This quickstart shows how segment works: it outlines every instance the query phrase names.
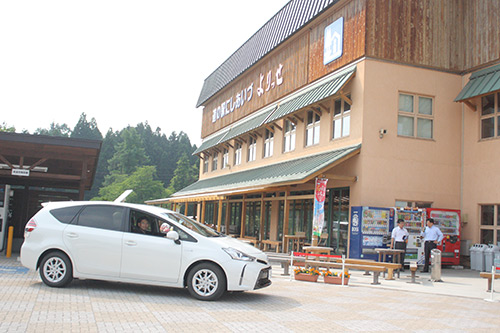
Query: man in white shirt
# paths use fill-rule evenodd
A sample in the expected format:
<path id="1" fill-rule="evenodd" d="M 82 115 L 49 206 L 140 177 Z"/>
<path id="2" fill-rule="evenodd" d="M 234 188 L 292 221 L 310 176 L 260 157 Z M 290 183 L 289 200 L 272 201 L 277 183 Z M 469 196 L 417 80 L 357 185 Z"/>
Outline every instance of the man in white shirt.
<path id="1" fill-rule="evenodd" d="M 442 241 L 443 237 L 442 233 L 438 227 L 434 226 L 434 218 L 427 218 L 427 227 L 420 233 L 424 238 L 424 242 L 425 264 L 422 272 L 429 272 L 429 262 L 431 250 L 437 247 L 438 244 Z"/>
<path id="2" fill-rule="evenodd" d="M 404 271 L 404 261 L 407 243 L 409 234 L 406 228 L 404 228 L 404 224 L 405 224 L 403 219 L 398 219 L 398 226 L 396 227 L 392 230 L 391 241 L 391 249 L 395 248 L 396 249 L 400 249 L 405 251 L 400 255 L 400 261 L 399 261 L 402 265 L 402 271 Z"/>

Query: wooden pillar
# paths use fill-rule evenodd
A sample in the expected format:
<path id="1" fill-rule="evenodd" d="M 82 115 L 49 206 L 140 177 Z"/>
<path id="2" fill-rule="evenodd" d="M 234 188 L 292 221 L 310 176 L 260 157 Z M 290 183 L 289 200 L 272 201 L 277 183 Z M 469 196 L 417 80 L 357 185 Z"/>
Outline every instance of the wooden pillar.
<path id="1" fill-rule="evenodd" d="M 186 202 L 185 201 L 184 211 L 183 215 L 187 216 L 188 212 L 188 204 L 190 203 Z"/>
<path id="2" fill-rule="evenodd" d="M 219 232 L 221 231 L 222 213 L 222 199 L 220 199 L 218 203 L 218 208 L 217 225 L 217 231 Z"/>
<path id="3" fill-rule="evenodd" d="M 85 185 L 87 178 L 87 169 L 88 167 L 87 162 L 85 159 L 82 164 L 82 169 L 80 182 L 79 187 L 79 199 L 80 201 L 84 200 L 85 189 Z M 23 163 L 23 159 L 19 162 L 22 164 Z"/>
<path id="4" fill-rule="evenodd" d="M 196 205 L 196 221 L 201 222 L 201 206 L 200 202 L 197 202 Z"/>
<path id="5" fill-rule="evenodd" d="M 246 195 L 243 195 L 241 218 L 240 235 L 242 238 L 245 236 L 245 232 L 246 216 Z"/>
<path id="6" fill-rule="evenodd" d="M 177 204 L 175 201 L 173 204 L 173 209 L 172 210 L 176 212 L 177 210 Z"/>
<path id="7" fill-rule="evenodd" d="M 260 241 L 264 240 L 265 236 L 264 231 L 264 222 L 265 206 L 264 199 L 265 193 L 262 193 L 261 196 L 261 202 L 260 221 L 260 228 L 259 239 Z"/>
<path id="8" fill-rule="evenodd" d="M 284 215 L 283 228 L 283 240 L 282 238 L 284 252 L 287 253 L 288 251 L 288 243 L 285 238 L 284 235 L 288 234 L 289 220 L 289 209 L 290 203 L 288 199 L 288 190 L 285 191 L 284 206 L 284 212 L 283 217 Z"/>
<path id="9" fill-rule="evenodd" d="M 202 202 L 200 223 L 205 223 L 205 216 L 206 202 L 204 199 Z"/>
<path id="10" fill-rule="evenodd" d="M 213 204 L 212 223 L 213 225 L 217 225 L 217 213 L 218 211 L 215 206 L 217 202 L 218 201 L 214 201 Z"/>
<path id="11" fill-rule="evenodd" d="M 229 231 L 230 217 L 230 204 L 228 198 L 226 201 L 226 205 L 225 222 L 225 234 L 228 235 L 229 235 Z"/>

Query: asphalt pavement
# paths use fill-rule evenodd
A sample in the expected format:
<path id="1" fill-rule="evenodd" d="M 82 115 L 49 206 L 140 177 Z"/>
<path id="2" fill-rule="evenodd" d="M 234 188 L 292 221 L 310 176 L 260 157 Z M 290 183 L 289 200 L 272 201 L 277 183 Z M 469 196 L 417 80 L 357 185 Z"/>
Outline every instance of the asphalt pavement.
<path id="1" fill-rule="evenodd" d="M 381 285 L 371 285 L 372 277 L 353 271 L 348 287 L 324 284 L 321 279 L 316 283 L 297 281 L 283 275 L 283 270 L 278 266 L 273 266 L 273 285 L 265 289 L 241 293 L 228 293 L 217 302 L 204 302 L 193 299 L 186 290 L 90 280 L 75 280 L 66 288 L 50 288 L 42 284 L 37 272 L 30 271 L 21 266 L 16 255 L 9 259 L 0 253 L 0 332 L 220 332 L 354 332 L 371 331 L 398 332 L 498 332 L 500 328 L 500 292 L 486 293 L 487 281 L 479 277 L 479 272 L 463 269 L 442 269 L 442 282 L 431 282 L 429 274 L 418 273 L 417 284 L 410 284 L 409 272 L 401 273 L 401 277 L 393 280 L 380 279 Z M 500 279 L 496 289 L 500 291 Z"/>

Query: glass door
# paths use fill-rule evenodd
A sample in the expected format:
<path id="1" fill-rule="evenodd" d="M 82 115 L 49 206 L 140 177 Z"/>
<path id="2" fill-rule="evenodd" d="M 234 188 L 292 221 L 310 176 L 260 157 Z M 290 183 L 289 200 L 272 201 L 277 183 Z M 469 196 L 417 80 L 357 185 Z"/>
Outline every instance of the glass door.
<path id="1" fill-rule="evenodd" d="M 349 209 L 350 193 L 349 188 L 337 188 L 335 189 L 330 189 L 328 197 L 328 208 L 329 216 L 327 230 L 331 231 L 328 236 L 328 246 L 334 248 L 334 254 L 347 254 L 347 250 L 349 219 Z"/>

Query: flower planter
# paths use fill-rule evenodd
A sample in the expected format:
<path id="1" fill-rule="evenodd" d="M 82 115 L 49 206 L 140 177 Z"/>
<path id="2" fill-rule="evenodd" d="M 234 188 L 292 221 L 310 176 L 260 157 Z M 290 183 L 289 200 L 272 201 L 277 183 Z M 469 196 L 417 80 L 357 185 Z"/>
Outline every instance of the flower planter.
<path id="1" fill-rule="evenodd" d="M 314 275 L 308 274 L 298 273 L 300 274 L 295 274 L 295 279 L 298 280 L 302 281 L 317 282 L 318 278 L 318 275 Z"/>
<path id="2" fill-rule="evenodd" d="M 324 283 L 334 284 L 341 285 L 342 283 L 342 278 L 339 276 L 324 276 Z M 344 277 L 344 285 L 348 285 L 349 278 L 348 277 Z"/>

